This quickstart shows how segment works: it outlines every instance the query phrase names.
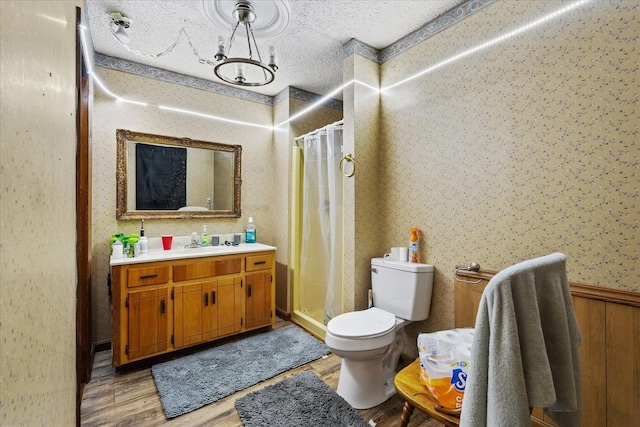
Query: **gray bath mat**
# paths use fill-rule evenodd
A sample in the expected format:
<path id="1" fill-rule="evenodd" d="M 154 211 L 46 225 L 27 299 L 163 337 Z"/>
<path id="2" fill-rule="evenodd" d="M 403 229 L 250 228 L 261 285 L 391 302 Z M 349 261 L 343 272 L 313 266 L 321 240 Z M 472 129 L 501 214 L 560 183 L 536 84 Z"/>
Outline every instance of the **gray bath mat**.
<path id="1" fill-rule="evenodd" d="M 311 371 L 306 371 L 260 390 L 249 394 L 236 400 L 235 406 L 245 427 L 265 427 L 269 426 L 290 427 L 363 427 L 369 426 L 358 412 Z"/>
<path id="2" fill-rule="evenodd" d="M 329 353 L 328 347 L 319 340 L 295 326 L 289 326 L 256 335 L 174 360 L 152 366 L 152 372 L 166 417 L 173 418 L 189 412 L 289 370 L 317 359 Z"/>

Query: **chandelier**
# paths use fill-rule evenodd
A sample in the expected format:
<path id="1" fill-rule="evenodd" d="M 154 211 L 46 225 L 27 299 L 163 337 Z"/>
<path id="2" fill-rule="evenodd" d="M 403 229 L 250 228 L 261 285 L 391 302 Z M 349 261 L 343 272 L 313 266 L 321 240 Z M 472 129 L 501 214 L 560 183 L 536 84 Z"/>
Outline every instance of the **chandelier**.
<path id="1" fill-rule="evenodd" d="M 126 31 L 134 21 L 119 11 L 109 12 L 112 33 L 116 40 L 129 52 L 148 58 L 160 58 L 172 52 L 178 45 L 183 36 L 200 63 L 213 66 L 215 75 L 226 83 L 241 86 L 264 86 L 274 81 L 275 73 L 278 69 L 275 46 L 269 46 L 268 61 L 263 61 L 254 33 L 264 39 L 272 39 L 284 31 L 288 25 L 290 18 L 290 8 L 286 0 L 262 0 L 253 4 L 248 0 L 201 0 L 207 17 L 219 28 L 232 28 L 228 41 L 222 36 L 218 37 L 217 51 L 213 60 L 202 58 L 184 27 L 180 31 L 175 41 L 161 52 L 153 54 L 140 52 L 129 47 L 130 38 Z M 255 26 L 257 17 L 256 8 L 264 20 Z"/>
<path id="2" fill-rule="evenodd" d="M 218 61 L 214 68 L 215 75 L 222 80 L 230 84 L 242 86 L 265 86 L 273 81 L 278 68 L 275 47 L 269 45 L 268 63 L 263 62 L 253 31 L 252 26 L 257 17 L 253 7 L 249 1 L 243 0 L 237 0 L 232 16 L 235 20 L 228 43 L 228 47 L 225 47 L 225 40 L 223 36 L 218 37 L 218 49 L 214 59 Z M 246 49 L 241 49 L 234 45 L 238 29 L 245 34 L 247 44 Z M 232 56 L 232 51 L 235 47 L 233 53 L 237 56 Z M 237 44 L 241 43 L 239 39 Z"/>

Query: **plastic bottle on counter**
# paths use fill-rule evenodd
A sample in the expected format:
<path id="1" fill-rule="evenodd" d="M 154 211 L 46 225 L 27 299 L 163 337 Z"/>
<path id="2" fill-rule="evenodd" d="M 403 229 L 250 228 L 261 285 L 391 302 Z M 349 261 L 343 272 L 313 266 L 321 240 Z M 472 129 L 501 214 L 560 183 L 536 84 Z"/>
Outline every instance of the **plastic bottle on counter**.
<path id="1" fill-rule="evenodd" d="M 143 254 L 148 253 L 148 238 L 145 236 L 141 236 L 139 240 L 140 246 L 140 253 Z"/>
<path id="2" fill-rule="evenodd" d="M 128 237 L 128 242 L 129 248 L 127 254 L 127 258 L 132 258 L 140 255 L 140 251 L 139 238 L 138 234 L 130 234 Z M 137 249 L 136 251 L 136 247 L 137 245 Z"/>
<path id="3" fill-rule="evenodd" d="M 123 245 L 121 241 L 119 240 L 115 240 L 112 246 L 112 257 L 115 259 L 119 259 L 123 258 L 124 254 L 123 249 Z"/>
<path id="4" fill-rule="evenodd" d="M 201 236 L 201 246 L 205 247 L 209 245 L 209 237 L 207 231 L 207 226 L 205 225 L 204 224 L 203 229 Z"/>
<path id="5" fill-rule="evenodd" d="M 414 227 L 411 228 L 411 232 L 409 240 L 409 251 L 408 261 L 412 263 L 419 263 L 418 256 L 418 228 Z"/>
<path id="6" fill-rule="evenodd" d="M 249 221 L 246 227 L 246 231 L 245 240 L 246 243 L 256 243 L 257 234 L 256 229 L 256 227 L 254 223 L 253 217 L 249 217 Z"/>

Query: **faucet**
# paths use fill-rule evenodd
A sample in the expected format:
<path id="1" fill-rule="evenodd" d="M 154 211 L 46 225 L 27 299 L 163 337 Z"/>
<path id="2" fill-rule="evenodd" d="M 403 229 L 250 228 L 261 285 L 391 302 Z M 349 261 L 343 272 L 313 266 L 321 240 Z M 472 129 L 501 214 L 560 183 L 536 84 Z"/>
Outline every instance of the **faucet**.
<path id="1" fill-rule="evenodd" d="M 185 248 L 196 248 L 201 246 L 200 239 L 198 233 L 194 232 L 192 233 L 191 234 L 191 240 L 189 244 L 185 245 Z"/>

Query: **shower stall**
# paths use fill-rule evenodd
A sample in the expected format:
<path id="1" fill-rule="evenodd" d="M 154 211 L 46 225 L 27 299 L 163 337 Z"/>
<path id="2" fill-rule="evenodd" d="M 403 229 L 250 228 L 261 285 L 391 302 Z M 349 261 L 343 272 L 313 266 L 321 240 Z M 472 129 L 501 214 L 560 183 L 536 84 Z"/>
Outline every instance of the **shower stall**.
<path id="1" fill-rule="evenodd" d="M 340 169 L 343 139 L 342 120 L 298 138 L 292 149 L 290 213 L 290 281 L 292 288 L 292 320 L 319 336 L 324 337 L 326 326 L 329 320 L 342 312 L 343 268 L 343 175 Z"/>

